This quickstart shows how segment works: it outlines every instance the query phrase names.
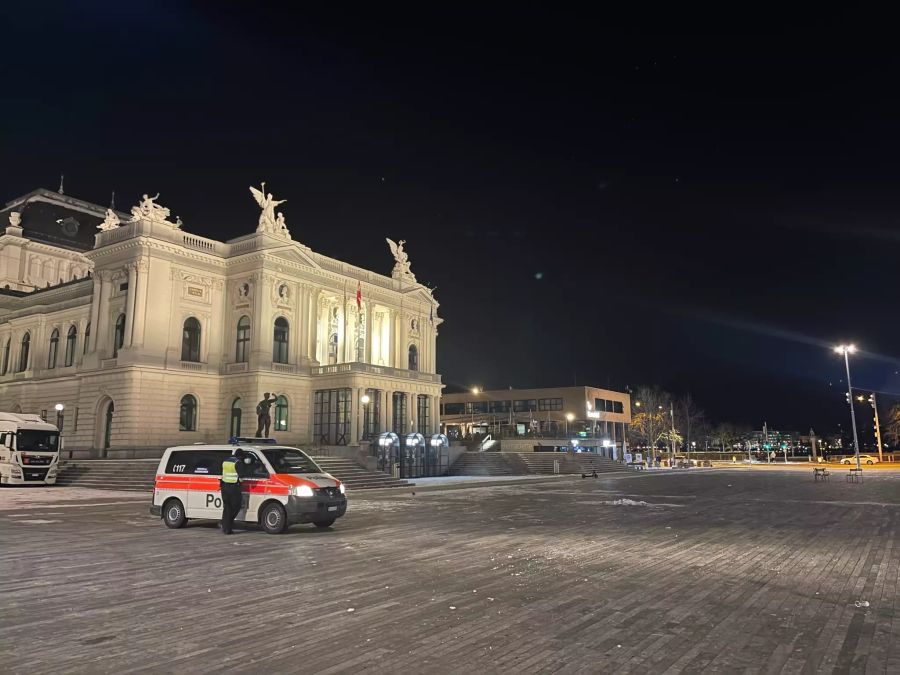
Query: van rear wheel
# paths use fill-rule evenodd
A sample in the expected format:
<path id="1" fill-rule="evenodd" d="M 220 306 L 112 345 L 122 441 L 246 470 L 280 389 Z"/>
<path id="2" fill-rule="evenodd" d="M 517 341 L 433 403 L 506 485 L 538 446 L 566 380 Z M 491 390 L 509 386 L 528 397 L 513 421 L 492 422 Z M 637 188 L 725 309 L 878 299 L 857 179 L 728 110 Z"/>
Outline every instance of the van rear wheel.
<path id="1" fill-rule="evenodd" d="M 325 520 L 315 521 L 314 524 L 317 528 L 323 529 L 331 527 L 334 523 L 336 519 L 333 518 Z"/>
<path id="2" fill-rule="evenodd" d="M 280 503 L 275 502 L 269 504 L 263 509 L 260 520 L 265 531 L 270 534 L 278 534 L 283 533 L 287 525 L 287 520 L 284 508 Z"/>
<path id="3" fill-rule="evenodd" d="M 178 529 L 183 527 L 189 521 L 186 517 L 184 507 L 181 501 L 176 498 L 171 498 L 163 505 L 163 518 L 166 526 L 172 529 Z"/>

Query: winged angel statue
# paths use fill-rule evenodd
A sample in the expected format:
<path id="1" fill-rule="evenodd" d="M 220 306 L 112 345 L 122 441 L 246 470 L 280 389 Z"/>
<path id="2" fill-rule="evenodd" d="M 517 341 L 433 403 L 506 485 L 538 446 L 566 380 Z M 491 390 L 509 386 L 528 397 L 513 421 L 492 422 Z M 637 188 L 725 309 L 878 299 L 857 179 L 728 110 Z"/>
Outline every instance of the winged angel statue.
<path id="1" fill-rule="evenodd" d="M 416 279 L 411 270 L 411 265 L 407 254 L 404 249 L 405 240 L 400 240 L 399 244 L 389 238 L 385 238 L 395 259 L 395 265 L 392 274 L 393 278 L 416 283 Z"/>
<path id="2" fill-rule="evenodd" d="M 278 213 L 277 218 L 275 212 L 275 207 L 287 201 L 288 200 L 274 200 L 272 193 L 265 193 L 265 182 L 262 182 L 260 190 L 253 187 L 249 188 L 254 198 L 261 209 L 258 225 L 257 232 L 267 232 L 273 234 L 278 234 L 289 237 L 289 232 L 286 226 L 283 213 Z"/>

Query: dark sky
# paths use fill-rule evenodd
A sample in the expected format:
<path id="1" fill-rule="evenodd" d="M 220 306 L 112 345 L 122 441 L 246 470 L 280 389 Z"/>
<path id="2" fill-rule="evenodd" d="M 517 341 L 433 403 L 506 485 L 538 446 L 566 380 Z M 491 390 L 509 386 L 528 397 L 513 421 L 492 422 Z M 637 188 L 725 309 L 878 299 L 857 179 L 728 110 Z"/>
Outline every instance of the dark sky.
<path id="1" fill-rule="evenodd" d="M 855 385 L 900 395 L 900 92 L 900 56 L 892 43 L 856 45 L 833 39 L 728 35 L 715 38 L 632 35 L 594 17 L 518 7 L 460 15 L 426 8 L 394 13 L 380 7 L 367 14 L 340 4 L 341 14 L 278 11 L 257 3 L 174 4 L 133 2 L 6 5 L 3 31 L 2 198 L 8 200 L 39 186 L 55 188 L 64 171 L 67 194 L 106 204 L 113 189 L 123 211 L 148 191 L 183 218 L 186 230 L 221 239 L 253 231 L 257 210 L 246 187 L 264 180 L 284 205 L 292 236 L 326 254 L 389 274 L 392 262 L 383 238 L 404 239 L 417 277 L 435 287 L 444 320 L 439 339 L 439 370 L 452 388 L 589 384 L 617 388 L 655 383 L 676 392 L 691 391 L 714 419 L 784 428 L 830 430 L 846 422 L 842 361 L 828 349 L 835 341 L 853 340 L 868 352 L 853 359 Z"/>

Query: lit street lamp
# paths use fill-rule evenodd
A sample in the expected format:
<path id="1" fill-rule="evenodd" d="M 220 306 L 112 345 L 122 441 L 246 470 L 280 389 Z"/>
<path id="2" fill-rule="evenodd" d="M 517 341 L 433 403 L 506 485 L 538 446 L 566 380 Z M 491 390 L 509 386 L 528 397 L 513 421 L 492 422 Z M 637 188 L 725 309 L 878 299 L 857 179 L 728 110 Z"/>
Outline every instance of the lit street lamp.
<path id="1" fill-rule="evenodd" d="M 850 403 L 850 408 L 853 436 L 855 454 L 856 458 L 857 470 L 861 470 L 857 432 L 855 417 L 855 413 L 852 400 L 852 389 L 849 365 L 849 354 L 856 353 L 856 346 L 851 344 L 849 345 L 839 345 L 834 348 L 835 353 L 843 354 L 845 359 L 845 365 L 848 388 L 848 399 Z"/>
<path id="2" fill-rule="evenodd" d="M 368 416 L 367 411 L 370 398 L 367 394 L 363 394 L 360 399 L 363 409 L 362 416 L 363 414 L 362 426 L 360 429 L 359 441 L 367 439 L 368 435 Z"/>
<path id="3" fill-rule="evenodd" d="M 56 425 L 61 435 L 63 430 L 63 426 L 64 418 L 63 412 L 65 407 L 63 403 L 58 403 L 54 406 L 57 413 L 57 418 Z"/>
<path id="4" fill-rule="evenodd" d="M 569 422 L 572 422 L 575 418 L 574 414 L 572 413 L 568 413 L 565 415 L 566 421 L 566 437 L 568 437 L 569 433 Z"/>

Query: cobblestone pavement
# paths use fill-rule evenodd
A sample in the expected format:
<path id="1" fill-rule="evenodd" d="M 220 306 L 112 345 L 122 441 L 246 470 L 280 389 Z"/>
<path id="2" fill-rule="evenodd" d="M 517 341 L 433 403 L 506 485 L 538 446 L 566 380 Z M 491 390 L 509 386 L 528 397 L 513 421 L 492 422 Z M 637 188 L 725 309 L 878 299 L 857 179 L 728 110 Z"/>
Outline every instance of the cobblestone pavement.
<path id="1" fill-rule="evenodd" d="M 224 538 L 212 523 L 196 522 L 174 532 L 147 514 L 147 502 L 85 496 L 60 502 L 0 495 L 0 651 L 7 672 L 401 672 L 900 672 L 900 621 L 897 604 L 900 569 L 900 473 L 877 472 L 860 485 L 846 483 L 839 469 L 827 483 L 814 483 L 810 473 L 743 470 L 632 474 L 596 479 L 565 478 L 549 481 L 351 497 L 349 514 L 327 532 L 299 526 L 278 537 L 252 528 Z"/>

